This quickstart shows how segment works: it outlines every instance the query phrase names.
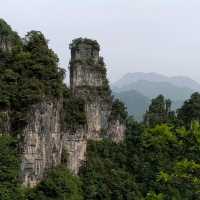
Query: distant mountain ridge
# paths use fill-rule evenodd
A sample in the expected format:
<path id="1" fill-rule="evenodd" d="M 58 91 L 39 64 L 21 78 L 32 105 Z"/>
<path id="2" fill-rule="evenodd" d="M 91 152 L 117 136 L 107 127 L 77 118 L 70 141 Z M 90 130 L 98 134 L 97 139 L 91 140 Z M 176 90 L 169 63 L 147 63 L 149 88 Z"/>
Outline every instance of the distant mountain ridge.
<path id="1" fill-rule="evenodd" d="M 200 91 L 200 84 L 190 78 L 181 76 L 170 77 L 155 73 L 146 73 L 138 72 L 136 73 L 129 73 L 122 77 L 119 81 L 115 82 L 112 86 L 113 93 L 116 97 L 121 99 L 126 105 L 128 109 L 129 114 L 134 115 L 136 119 L 141 121 L 142 117 L 150 102 L 152 98 L 154 98 L 160 94 L 163 94 L 166 98 L 170 98 L 172 101 L 172 108 L 175 109 L 179 108 L 185 100 L 189 98 L 193 92 Z"/>
<path id="2" fill-rule="evenodd" d="M 143 115 L 148 107 L 149 103 L 150 103 L 150 99 L 142 94 L 135 90 L 130 90 L 132 91 L 124 91 L 119 93 L 113 92 L 113 95 L 118 98 L 125 103 L 128 109 L 129 114 L 134 116 L 137 120 L 142 121 L 143 117 Z"/>
<path id="3" fill-rule="evenodd" d="M 128 73 L 125 75 L 119 80 L 113 84 L 114 88 L 117 87 L 115 88 L 121 89 L 135 82 L 142 80 L 153 82 L 164 82 L 169 83 L 175 86 L 179 87 L 183 87 L 188 88 L 195 91 L 200 91 L 200 84 L 192 79 L 188 77 L 184 76 L 177 76 L 169 77 L 161 74 L 155 73 L 154 72 L 150 73 L 137 72 L 135 73 Z"/>
<path id="4" fill-rule="evenodd" d="M 115 87 L 113 90 L 116 91 L 120 92 L 127 91 L 135 90 L 139 92 L 143 95 L 151 99 L 152 98 L 156 97 L 157 95 L 162 94 L 168 98 L 172 99 L 170 100 L 176 100 L 174 101 L 186 99 L 190 97 L 194 90 L 190 89 L 191 88 L 178 87 L 170 83 L 166 82 L 156 82 L 143 80 L 139 80 L 137 81 L 132 83 L 124 87 L 119 89 Z"/>

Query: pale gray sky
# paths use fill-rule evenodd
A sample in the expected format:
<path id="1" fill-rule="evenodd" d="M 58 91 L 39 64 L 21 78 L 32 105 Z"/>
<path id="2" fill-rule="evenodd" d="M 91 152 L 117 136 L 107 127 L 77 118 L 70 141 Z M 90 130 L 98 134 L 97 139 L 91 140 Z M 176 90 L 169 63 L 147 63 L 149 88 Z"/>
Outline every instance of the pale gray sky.
<path id="1" fill-rule="evenodd" d="M 112 82 L 118 79 L 124 74 L 128 72 L 153 72 L 162 73 L 168 75 L 181 75 L 188 76 L 200 82 L 200 0 L 2 0 L 0 8 L 0 18 L 4 18 L 22 37 L 27 32 L 31 30 L 41 30 L 49 40 L 51 46 L 59 56 L 61 67 L 67 67 L 69 59 L 69 53 L 68 46 L 71 40 L 77 37 L 86 37 L 98 40 L 101 45 L 102 49 L 101 53 L 104 57 L 108 67 L 109 78 Z"/>

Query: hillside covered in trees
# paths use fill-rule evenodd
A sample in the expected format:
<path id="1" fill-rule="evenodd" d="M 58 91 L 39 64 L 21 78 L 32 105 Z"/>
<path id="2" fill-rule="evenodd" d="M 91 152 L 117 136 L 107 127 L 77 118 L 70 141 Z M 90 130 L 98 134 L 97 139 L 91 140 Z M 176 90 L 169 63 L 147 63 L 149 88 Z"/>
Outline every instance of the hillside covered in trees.
<path id="1" fill-rule="evenodd" d="M 64 164 L 68 158 L 66 157 L 61 165 L 48 171 L 44 179 L 34 189 L 26 188 L 21 184 L 20 163 L 20 131 L 26 121 L 27 113 L 30 106 L 40 101 L 44 98 L 54 98 L 63 97 L 67 115 L 66 119 L 71 121 L 74 127 L 85 123 L 85 117 L 83 111 L 82 101 L 71 96 L 70 91 L 63 82 L 65 71 L 58 68 L 58 59 L 55 53 L 48 47 L 48 43 L 44 36 L 41 32 L 33 31 L 29 32 L 23 40 L 2 20 L 0 20 L 0 105 L 1 111 L 9 110 L 11 112 L 12 130 L 12 136 L 0 132 L 0 200 L 114 200 L 196 200 L 200 199 L 200 106 L 200 93 L 194 93 L 177 112 L 171 111 L 171 101 L 165 98 L 161 95 L 153 99 L 145 115 L 144 121 L 139 123 L 129 116 L 123 103 L 116 101 L 114 113 L 119 113 L 126 122 L 126 139 L 121 143 L 117 144 L 106 138 L 100 141 L 90 141 L 87 150 L 87 159 L 80 171 L 78 176 L 73 175 Z M 0 117 L 0 131 L 7 131 L 2 122 L 5 120 L 6 115 L 2 114 Z"/>

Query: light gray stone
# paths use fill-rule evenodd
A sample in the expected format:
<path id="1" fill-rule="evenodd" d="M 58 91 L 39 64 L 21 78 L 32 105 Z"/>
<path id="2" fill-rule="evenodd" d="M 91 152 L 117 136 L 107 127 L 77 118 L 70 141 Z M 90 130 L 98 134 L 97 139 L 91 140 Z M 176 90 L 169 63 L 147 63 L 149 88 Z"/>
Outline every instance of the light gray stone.
<path id="1" fill-rule="evenodd" d="M 62 137 L 63 137 L 61 125 L 61 117 L 60 113 L 62 110 L 62 102 L 58 102 L 43 102 L 39 104 L 33 106 L 29 112 L 29 118 L 26 126 L 23 131 L 23 136 L 24 138 L 23 143 L 22 162 L 21 166 L 22 174 L 22 180 L 24 185 L 31 187 L 35 186 L 44 176 L 46 170 L 56 166 L 61 163 L 62 143 Z"/>

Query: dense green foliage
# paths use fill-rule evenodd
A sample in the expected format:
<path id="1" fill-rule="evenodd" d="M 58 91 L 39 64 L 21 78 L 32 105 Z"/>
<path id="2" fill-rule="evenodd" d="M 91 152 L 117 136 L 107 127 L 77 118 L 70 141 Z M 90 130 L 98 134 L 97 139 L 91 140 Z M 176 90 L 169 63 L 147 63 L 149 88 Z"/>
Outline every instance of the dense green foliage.
<path id="1" fill-rule="evenodd" d="M 65 112 L 64 116 L 65 128 L 68 129 L 72 129 L 70 130 L 76 129 L 80 127 L 83 127 L 86 123 L 86 117 L 84 107 L 84 102 L 83 100 L 72 95 L 70 90 L 69 89 L 65 87 L 65 89 L 63 93 L 63 98 L 64 96 L 63 102 L 64 100 L 63 105 Z"/>
<path id="2" fill-rule="evenodd" d="M 128 123 L 127 139 L 125 143 L 118 145 L 108 141 L 104 141 L 97 143 L 92 141 L 88 149 L 88 158 L 86 166 L 82 176 L 85 194 L 85 199 L 110 199 L 158 199 L 169 200 L 173 199 L 178 200 L 186 199 L 188 200 L 199 199 L 200 183 L 199 177 L 200 173 L 200 161 L 199 157 L 200 149 L 200 127 L 198 123 L 194 123 L 193 128 L 188 131 L 183 128 L 173 129 L 175 128 L 165 125 L 158 125 L 154 128 L 145 128 L 130 119 Z"/>
<path id="3" fill-rule="evenodd" d="M 79 179 L 71 174 L 66 168 L 66 166 L 61 166 L 54 169 L 49 172 L 46 179 L 45 179 L 35 188 L 27 191 L 25 197 L 26 195 L 26 200 L 82 200 L 83 198 L 81 183 Z"/>
<path id="4" fill-rule="evenodd" d="M 0 199 L 3 200 L 11 200 L 15 199 L 17 200 L 21 200 L 22 196 L 22 193 L 20 188 L 19 175 L 19 168 L 20 166 L 19 157 L 17 153 L 17 141 L 11 137 L 9 136 L 0 136 Z"/>
<path id="5" fill-rule="evenodd" d="M 114 119 L 118 119 L 124 121 L 127 119 L 128 115 L 128 113 L 125 106 L 123 102 L 122 103 L 119 99 L 115 99 L 112 104 L 111 116 L 110 117 L 111 119 L 110 120 Z"/>
<path id="6" fill-rule="evenodd" d="M 54 52 L 48 47 L 48 43 L 47 41 L 41 32 L 33 31 L 29 32 L 23 40 L 14 32 L 11 29 L 3 20 L 0 20 L 0 27 L 3 29 L 0 33 L 0 38 L 3 38 L 3 43 L 0 43 L 0 109 L 12 110 L 12 115 L 15 126 L 13 129 L 16 130 L 24 124 L 26 120 L 26 113 L 30 105 L 40 102 L 44 100 L 44 98 L 57 98 L 62 96 L 63 90 L 63 85 L 64 71 L 58 68 L 58 59 Z M 7 44 L 8 48 L 4 48 L 5 44 Z"/>
<path id="7" fill-rule="evenodd" d="M 189 100 L 185 101 L 183 106 L 178 110 L 178 117 L 180 121 L 181 119 L 182 124 L 183 124 L 190 127 L 192 121 L 195 120 L 200 121 L 200 94 L 196 92 L 197 93 L 192 94 L 191 98 Z"/>
<path id="8" fill-rule="evenodd" d="M 174 116 L 174 112 L 171 111 L 171 100 L 167 99 L 165 99 L 163 95 L 159 95 L 159 96 L 153 99 L 152 100 L 152 101 L 147 112 L 145 114 L 144 119 L 144 123 L 149 126 L 152 127 L 153 127 L 157 124 L 168 123 L 172 120 L 173 120 Z"/>
<path id="9" fill-rule="evenodd" d="M 126 119 L 127 123 L 126 140 L 120 144 L 116 144 L 106 140 L 99 142 L 89 142 L 86 165 L 81 172 L 85 199 L 112 200 L 116 199 L 147 200 L 196 200 L 200 199 L 200 146 L 200 128 L 198 115 L 194 117 L 190 120 L 190 130 L 179 123 L 181 119 L 170 113 L 170 100 L 165 100 L 163 96 L 159 96 L 151 102 L 149 109 L 151 116 L 151 124 L 140 124 L 136 122 L 131 118 Z M 196 107 L 200 102 L 199 98 L 195 98 L 196 114 L 200 110 Z M 195 93 L 187 102 L 194 102 L 194 96 L 199 96 Z M 190 113 L 185 112 L 183 116 L 190 118 Z M 180 110 L 184 110 L 185 106 L 184 104 Z"/>

